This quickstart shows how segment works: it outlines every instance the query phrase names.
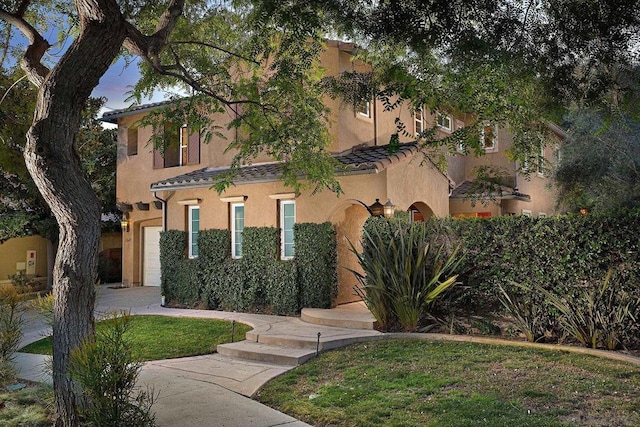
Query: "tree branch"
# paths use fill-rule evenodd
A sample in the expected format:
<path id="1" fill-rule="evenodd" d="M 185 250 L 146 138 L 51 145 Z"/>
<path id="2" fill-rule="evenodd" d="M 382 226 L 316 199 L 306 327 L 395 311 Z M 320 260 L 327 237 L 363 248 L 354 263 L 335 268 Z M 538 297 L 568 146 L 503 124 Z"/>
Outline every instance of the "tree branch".
<path id="1" fill-rule="evenodd" d="M 250 62 L 256 65 L 260 65 L 260 62 L 240 55 L 236 53 L 232 52 L 228 50 L 212 44 L 204 42 L 186 40 L 188 41 L 182 41 L 168 42 L 169 45 L 190 44 L 200 45 L 214 49 L 227 54 L 236 58 L 241 59 L 247 62 Z"/>
<path id="2" fill-rule="evenodd" d="M 52 46 L 38 32 L 33 26 L 23 19 L 21 15 L 25 14 L 29 1 L 25 0 L 19 7 L 19 14 L 13 14 L 4 9 L 0 8 L 0 19 L 20 30 L 25 37 L 29 40 L 30 44 L 27 48 L 23 57 L 19 62 L 27 74 L 30 81 L 39 88 L 49 73 L 49 69 L 42 64 L 41 60 L 45 53 Z"/>

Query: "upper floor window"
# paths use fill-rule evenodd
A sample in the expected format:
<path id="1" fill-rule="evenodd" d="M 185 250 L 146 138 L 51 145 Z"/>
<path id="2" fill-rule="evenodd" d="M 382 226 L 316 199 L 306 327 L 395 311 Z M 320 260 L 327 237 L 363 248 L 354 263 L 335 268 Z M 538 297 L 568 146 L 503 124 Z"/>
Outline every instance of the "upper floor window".
<path id="1" fill-rule="evenodd" d="M 188 252 L 189 258 L 194 258 L 198 257 L 199 253 L 198 246 L 198 238 L 200 226 L 199 224 L 200 220 L 200 210 L 199 206 L 188 206 Z"/>
<path id="2" fill-rule="evenodd" d="M 367 118 L 372 118 L 372 107 L 370 99 L 365 101 L 361 101 L 356 104 L 356 108 L 355 108 L 357 116 Z"/>
<path id="3" fill-rule="evenodd" d="M 231 236 L 232 258 L 242 258 L 242 238 L 244 227 L 244 203 L 231 203 Z"/>
<path id="4" fill-rule="evenodd" d="M 491 124 L 486 124 L 481 128 L 480 142 L 482 147 L 486 150 L 497 150 L 497 129 L 495 125 Z"/>
<path id="5" fill-rule="evenodd" d="M 295 254 L 294 232 L 295 216 L 295 200 L 280 200 L 280 217 L 281 239 L 281 259 L 285 260 L 292 259 Z"/>
<path id="6" fill-rule="evenodd" d="M 138 127 L 127 128 L 127 155 L 130 156 L 137 155 L 138 149 Z"/>
<path id="7" fill-rule="evenodd" d="M 439 128 L 448 132 L 452 132 L 452 120 L 451 116 L 444 114 L 440 114 L 440 112 L 437 116 L 437 123 Z"/>
<path id="8" fill-rule="evenodd" d="M 543 176 L 544 174 L 545 159 L 544 154 L 544 145 L 541 144 L 539 149 L 537 165 L 537 171 L 538 175 Z"/>
<path id="9" fill-rule="evenodd" d="M 163 138 L 164 148 L 154 148 L 154 168 L 164 168 L 194 164 L 200 164 L 200 136 L 199 132 L 190 130 L 186 125 L 178 128 L 167 123 L 163 130 Z"/>
<path id="10" fill-rule="evenodd" d="M 414 115 L 414 124 L 415 136 L 418 137 L 424 132 L 424 110 L 421 108 L 419 108 L 415 110 Z"/>

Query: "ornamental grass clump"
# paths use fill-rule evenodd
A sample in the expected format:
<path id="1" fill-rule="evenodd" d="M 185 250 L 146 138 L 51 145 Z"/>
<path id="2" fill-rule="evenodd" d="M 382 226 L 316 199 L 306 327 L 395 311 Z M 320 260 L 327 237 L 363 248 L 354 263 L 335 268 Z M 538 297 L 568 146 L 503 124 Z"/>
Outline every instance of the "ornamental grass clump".
<path id="1" fill-rule="evenodd" d="M 636 321 L 640 305 L 640 299 L 625 290 L 622 281 L 614 279 L 615 275 L 614 269 L 609 269 L 601 285 L 594 287 L 577 287 L 576 293 L 569 297 L 556 294 L 538 286 L 534 287 L 545 296 L 546 302 L 560 313 L 558 320 L 564 333 L 575 339 L 585 347 L 596 348 L 602 347 L 612 351 L 624 344 L 624 338 L 634 335 L 632 329 L 636 327 Z"/>
<path id="2" fill-rule="evenodd" d="M 501 292 L 501 296 L 499 300 L 506 312 L 511 318 L 515 327 L 523 334 L 528 342 L 537 342 L 543 339 L 545 335 L 545 320 L 547 320 L 548 312 L 542 301 L 536 301 L 532 293 L 531 289 L 512 282 L 513 286 L 521 291 L 520 295 L 513 290 L 508 290 L 499 284 L 498 287 Z M 527 294 L 531 295 L 529 297 L 521 294 Z M 539 295 L 537 299 L 541 299 Z"/>
<path id="3" fill-rule="evenodd" d="M 351 248 L 365 274 L 352 270 L 361 285 L 355 291 L 364 301 L 376 319 L 381 330 L 401 329 L 407 331 L 416 331 L 430 314 L 433 302 L 448 289 L 455 285 L 457 277 L 456 271 L 460 264 L 461 258 L 457 247 L 448 257 L 442 248 L 433 243 L 430 239 L 426 229 L 422 224 L 414 223 L 409 224 L 389 223 L 391 233 L 381 232 L 376 228 L 363 230 L 363 251 L 359 254 L 352 244 Z"/>

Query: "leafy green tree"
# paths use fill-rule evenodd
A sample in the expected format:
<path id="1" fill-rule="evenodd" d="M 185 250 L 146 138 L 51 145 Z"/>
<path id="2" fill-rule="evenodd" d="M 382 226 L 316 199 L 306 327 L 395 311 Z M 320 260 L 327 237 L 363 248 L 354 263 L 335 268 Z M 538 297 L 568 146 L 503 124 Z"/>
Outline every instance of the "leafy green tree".
<path id="1" fill-rule="evenodd" d="M 337 189 L 332 159 L 327 155 L 327 112 L 320 99 L 326 89 L 317 60 L 323 34 L 352 34 L 362 40 L 377 71 L 368 84 L 355 86 L 358 99 L 370 88 L 388 87 L 388 91 L 375 90 L 381 99 L 396 94 L 421 104 L 474 114 L 479 123 L 454 136 L 470 144 L 484 120 L 509 123 L 519 134 L 519 152 L 540 141 L 532 130 L 541 129 L 544 106 L 561 104 L 564 94 L 576 91 L 590 97 L 616 87 L 606 64 L 616 63 L 624 69 L 632 37 L 638 33 L 638 14 L 618 12 L 622 9 L 636 12 L 640 0 L 543 2 L 414 0 L 367 2 L 340 0 L 245 1 L 175 0 L 144 2 L 136 0 L 0 0 L 0 20 L 7 35 L 15 28 L 27 39 L 26 46 L 8 46 L 2 58 L 19 52 L 19 64 L 37 91 L 35 112 L 28 129 L 24 155 L 29 172 L 60 227 L 60 243 L 54 271 L 54 385 L 58 425 L 76 425 L 80 392 L 65 374 L 70 351 L 94 333 L 93 309 L 101 210 L 99 202 L 81 164 L 75 144 L 82 119 L 82 112 L 94 87 L 116 57 L 124 51 L 143 60 L 143 74 L 134 94 L 141 96 L 156 88 L 190 87 L 195 95 L 167 112 L 167 118 L 178 117 L 216 132 L 216 124 L 208 123 L 206 112 L 229 112 L 242 137 L 228 143 L 236 152 L 235 167 L 262 151 L 285 163 L 284 176 L 286 184 L 301 186 L 295 178 L 304 172 L 312 185 Z M 41 35 L 56 24 L 62 37 L 69 35 L 74 39 L 59 56 L 47 56 L 52 44 Z M 619 106 L 628 101 L 623 92 L 613 94 Z"/>
<path id="2" fill-rule="evenodd" d="M 602 112 L 586 109 L 578 109 L 568 116 L 569 131 L 571 138 L 562 146 L 560 160 L 554 175 L 555 184 L 559 192 L 558 203 L 568 210 L 576 212 L 583 208 L 591 210 L 607 212 L 620 208 L 640 206 L 640 121 L 627 115 L 618 114 L 612 118 Z"/>
<path id="3" fill-rule="evenodd" d="M 313 5 L 291 3 L 283 21 L 267 11 L 268 2 L 254 6 L 245 1 L 213 2 L 207 0 L 150 2 L 105 0 L 10 1 L 1 0 L 0 19 L 3 31 L 19 30 L 28 42 L 23 50 L 12 47 L 4 52 L 19 53 L 19 64 L 36 90 L 34 114 L 28 129 L 24 154 L 27 169 L 58 223 L 60 239 L 54 270 L 53 373 L 57 425 L 71 426 L 79 423 L 78 408 L 84 405 L 79 387 L 66 376 L 70 352 L 94 333 L 93 312 L 101 211 L 99 201 L 80 160 L 77 142 L 83 111 L 93 89 L 112 62 L 123 51 L 143 58 L 143 74 L 135 94 L 140 95 L 153 88 L 191 87 L 196 93 L 174 110 L 168 109 L 168 116 L 177 115 L 193 124 L 207 125 L 208 112 L 228 112 L 236 119 L 231 123 L 247 137 L 229 143 L 238 153 L 235 165 L 263 150 L 276 159 L 285 161 L 285 182 L 296 185 L 295 178 L 303 169 L 313 184 L 335 188 L 332 159 L 324 150 L 328 142 L 327 112 L 321 101 L 320 68 L 315 58 L 321 47 L 321 15 Z M 50 26 L 61 25 L 59 33 L 74 38 L 65 51 L 54 57 L 47 54 L 53 45 L 43 36 Z M 205 128 L 215 131 L 215 123 Z"/>
<path id="4" fill-rule="evenodd" d="M 0 87 L 3 97 L 0 107 L 0 179 L 3 191 L 0 201 L 0 242 L 15 237 L 37 234 L 57 243 L 58 233 L 57 226 L 49 208 L 27 171 L 23 155 L 25 142 L 25 135 L 32 119 L 35 102 L 35 91 L 23 74 L 16 71 L 8 76 L 0 75 Z M 92 185 L 100 199 L 103 213 L 117 219 L 118 212 L 115 203 L 116 134 L 114 129 L 104 129 L 98 118 L 99 110 L 104 105 L 105 99 L 91 98 L 82 114 L 82 122 L 76 143 L 82 165 Z M 103 228 L 119 226 L 118 221 L 102 221 Z"/>
<path id="5" fill-rule="evenodd" d="M 567 107 L 574 101 L 584 105 L 599 105 L 615 110 L 638 111 L 638 90 L 630 82 L 639 80 L 634 68 L 638 61 L 637 36 L 640 32 L 640 19 L 637 13 L 620 13 L 640 10 L 639 0 L 533 1 L 494 0 L 475 2 L 440 0 L 405 0 L 368 3 L 350 1 L 326 2 L 349 19 L 342 21 L 341 30 L 365 47 L 361 55 L 373 65 L 373 73 L 365 78 L 351 74 L 352 80 L 342 87 L 353 88 L 358 82 L 366 88 L 356 91 L 356 96 L 373 92 L 391 109 L 400 105 L 389 94 L 395 94 L 412 102 L 415 107 L 426 105 L 432 110 L 467 115 L 467 126 L 444 140 L 436 141 L 431 132 L 423 135 L 426 145 L 445 144 L 453 149 L 462 144 L 469 152 L 482 153 L 478 136 L 484 123 L 489 121 L 510 127 L 515 137 L 511 155 L 522 162 L 539 149 L 540 142 L 547 139 L 546 120 L 562 122 Z M 400 132 L 405 125 L 399 122 Z"/>

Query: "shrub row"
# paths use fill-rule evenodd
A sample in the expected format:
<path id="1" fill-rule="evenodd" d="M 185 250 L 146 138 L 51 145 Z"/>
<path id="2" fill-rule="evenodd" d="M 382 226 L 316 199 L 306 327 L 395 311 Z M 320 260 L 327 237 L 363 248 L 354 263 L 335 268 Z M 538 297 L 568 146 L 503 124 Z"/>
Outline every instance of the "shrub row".
<path id="1" fill-rule="evenodd" d="M 610 269 L 613 273 L 611 284 L 630 301 L 640 299 L 640 210 L 629 210 L 606 215 L 570 215 L 534 219 L 521 216 L 507 216 L 484 219 L 430 219 L 424 224 L 433 239 L 450 251 L 459 245 L 464 256 L 459 272 L 462 284 L 453 288 L 439 305 L 442 312 L 463 312 L 467 314 L 484 314 L 502 309 L 500 299 L 504 297 L 500 287 L 516 297 L 523 307 L 545 307 L 538 321 L 559 336 L 564 333 L 557 324 L 560 314 L 556 308 L 545 303 L 547 299 L 541 289 L 563 297 L 566 301 L 577 301 L 584 299 L 584 295 L 597 292 Z M 369 230 L 377 230 L 381 233 L 390 233 L 392 221 L 408 223 L 405 217 L 389 221 L 372 217 L 365 226 Z M 640 331 L 632 331 L 636 341 L 640 341 Z M 635 322 L 630 322 L 630 327 L 635 327 Z"/>
<path id="2" fill-rule="evenodd" d="M 186 232 L 173 230 L 162 233 L 160 242 L 161 250 L 162 290 L 168 301 L 190 306 L 204 303 L 210 308 L 219 308 L 227 310 L 272 312 L 279 314 L 290 314 L 299 312 L 302 307 L 329 307 L 337 287 L 335 230 L 330 223 L 318 224 L 295 224 L 294 233 L 296 252 L 295 260 L 285 261 L 279 260 L 279 230 L 272 227 L 246 227 L 243 232 L 243 259 L 230 259 L 230 234 L 228 230 L 202 230 L 198 236 L 199 257 L 195 259 L 186 259 Z"/>

